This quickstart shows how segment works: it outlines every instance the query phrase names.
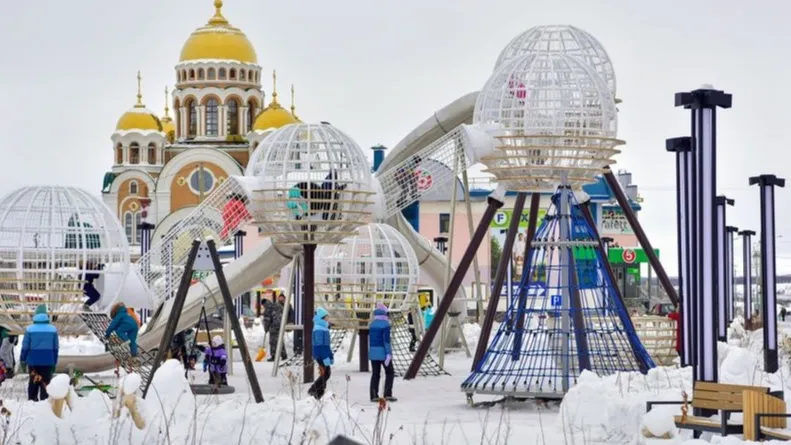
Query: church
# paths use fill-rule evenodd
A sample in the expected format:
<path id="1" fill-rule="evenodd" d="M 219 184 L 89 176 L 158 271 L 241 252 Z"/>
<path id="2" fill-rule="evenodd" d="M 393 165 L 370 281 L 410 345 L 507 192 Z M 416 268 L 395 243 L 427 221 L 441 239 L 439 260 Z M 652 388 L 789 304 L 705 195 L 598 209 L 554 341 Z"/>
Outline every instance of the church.
<path id="1" fill-rule="evenodd" d="M 137 102 L 121 116 L 111 137 L 114 152 L 112 169 L 104 175 L 102 191 L 103 201 L 115 211 L 124 228 L 134 256 L 140 253 L 141 227 L 145 211 L 146 221 L 154 225 L 153 239 L 157 239 L 190 213 L 207 196 L 230 175 L 242 175 L 252 153 L 267 133 L 286 125 L 300 121 L 295 113 L 293 85 L 290 112 L 279 104 L 276 89 L 276 74 L 272 72 L 273 86 L 270 102 L 265 106 L 265 95 L 261 85 L 262 73 L 253 44 L 241 30 L 231 25 L 222 12 L 223 0 L 214 0 L 215 12 L 205 25 L 195 30 L 185 42 L 175 69 L 175 85 L 171 94 L 165 87 L 165 109 L 161 117 L 145 106 L 141 92 L 141 77 L 138 72 Z"/>

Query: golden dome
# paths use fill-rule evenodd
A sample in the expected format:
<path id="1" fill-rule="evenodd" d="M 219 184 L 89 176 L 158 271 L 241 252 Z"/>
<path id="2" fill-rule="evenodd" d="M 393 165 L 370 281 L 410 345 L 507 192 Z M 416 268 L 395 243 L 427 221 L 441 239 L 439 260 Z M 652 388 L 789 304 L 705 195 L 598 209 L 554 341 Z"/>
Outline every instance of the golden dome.
<path id="1" fill-rule="evenodd" d="M 204 26 L 197 29 L 192 33 L 183 46 L 180 57 L 180 62 L 195 60 L 207 59 L 218 60 L 232 60 L 247 63 L 257 63 L 257 55 L 251 43 L 242 31 L 230 25 L 226 18 L 222 14 L 221 9 L 224 3 L 220 0 L 215 0 L 214 5 L 216 9 L 215 15 Z"/>
<path id="2" fill-rule="evenodd" d="M 166 137 L 170 143 L 174 142 L 175 138 L 175 133 L 176 129 L 172 119 L 169 115 L 169 105 L 168 107 L 169 93 L 167 86 L 165 89 L 165 105 L 164 114 L 161 120 L 162 127 L 162 131 L 165 133 Z"/>
<path id="3" fill-rule="evenodd" d="M 257 115 L 253 126 L 253 130 L 262 131 L 279 128 L 291 124 L 301 122 L 295 115 L 284 108 L 277 102 L 276 81 L 276 73 L 273 71 L 273 83 L 272 101 L 268 106 Z"/>
<path id="4" fill-rule="evenodd" d="M 152 111 L 148 110 L 142 102 L 141 85 L 141 76 L 139 71 L 137 76 L 138 84 L 137 103 L 133 108 L 123 114 L 119 119 L 116 126 L 116 131 L 144 130 L 162 131 L 163 129 L 161 121 Z"/>

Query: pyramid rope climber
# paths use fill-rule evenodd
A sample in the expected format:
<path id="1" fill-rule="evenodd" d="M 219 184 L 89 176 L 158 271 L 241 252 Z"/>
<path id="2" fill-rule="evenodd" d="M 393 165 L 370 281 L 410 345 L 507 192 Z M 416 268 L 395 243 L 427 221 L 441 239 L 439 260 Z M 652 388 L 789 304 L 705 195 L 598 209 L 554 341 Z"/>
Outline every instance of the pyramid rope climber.
<path id="1" fill-rule="evenodd" d="M 401 311 L 390 311 L 392 360 L 395 375 L 401 377 L 405 375 L 414 355 L 414 347 L 407 316 Z M 431 376 L 450 375 L 435 361 L 431 355 L 427 355 L 426 359 L 422 363 L 417 375 L 426 376 Z M 414 315 L 412 319 L 417 319 Z"/>
<path id="2" fill-rule="evenodd" d="M 148 381 L 151 377 L 151 368 L 156 354 L 156 350 L 146 351 L 139 347 L 137 357 L 132 357 L 130 351 L 128 342 L 123 342 L 113 333 L 108 341 L 104 334 L 111 321 L 110 317 L 107 314 L 86 312 L 79 315 L 93 333 L 124 368 L 141 375 L 141 387 L 139 388 L 143 389 Z"/>
<path id="3" fill-rule="evenodd" d="M 584 368 L 605 376 L 620 371 L 644 371 L 655 366 L 629 321 L 626 307 L 620 299 L 606 268 L 596 232 L 587 222 L 570 190 L 562 188 L 553 197 L 548 212 L 531 243 L 517 295 L 510 301 L 505 317 L 483 358 L 462 385 L 470 400 L 474 393 L 499 395 L 518 398 L 538 397 L 559 398 L 573 385 Z"/>

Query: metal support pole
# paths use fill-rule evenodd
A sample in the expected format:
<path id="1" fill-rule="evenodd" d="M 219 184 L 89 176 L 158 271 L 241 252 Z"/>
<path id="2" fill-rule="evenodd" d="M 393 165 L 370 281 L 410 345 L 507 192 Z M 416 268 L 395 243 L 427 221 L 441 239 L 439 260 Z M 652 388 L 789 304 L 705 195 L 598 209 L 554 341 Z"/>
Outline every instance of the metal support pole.
<path id="1" fill-rule="evenodd" d="M 252 394 L 256 403 L 262 403 L 264 400 L 260 386 L 255 372 L 250 354 L 239 319 L 233 309 L 233 301 L 217 250 L 214 241 L 210 239 L 207 244 L 215 269 L 215 274 L 224 303 L 226 316 L 230 321 L 240 351 Z"/>
<path id="2" fill-rule="evenodd" d="M 478 256 L 476 255 L 473 259 L 473 269 L 475 282 L 473 284 L 474 292 L 476 300 L 476 322 L 480 324 L 483 316 L 483 294 L 481 284 L 481 274 L 479 265 Z M 467 216 L 468 228 L 471 237 L 474 232 L 474 224 L 472 214 L 472 209 L 471 205 L 468 173 L 466 168 L 462 168 L 462 178 L 465 195 L 465 203 Z"/>
<path id="3" fill-rule="evenodd" d="M 404 378 L 408 380 L 415 378 L 427 354 L 431 344 L 435 338 L 443 323 L 445 316 L 450 308 L 454 297 L 472 261 L 472 257 L 476 254 L 498 209 L 503 206 L 503 193 L 499 188 L 493 194 L 488 197 L 488 205 L 468 246 L 438 306 L 431 324 L 424 335 L 410 365 L 405 374 Z"/>
<path id="4" fill-rule="evenodd" d="M 727 237 L 726 241 L 727 245 L 727 254 L 726 258 L 727 262 L 727 266 L 726 271 L 728 275 L 727 283 L 727 315 L 729 323 L 735 318 L 735 286 L 736 282 L 735 275 L 734 246 L 734 238 L 739 229 L 733 226 L 726 226 Z"/>
<path id="5" fill-rule="evenodd" d="M 533 271 L 529 268 L 532 263 L 531 252 L 531 247 L 534 240 L 537 227 L 537 220 L 540 201 L 540 194 L 532 192 L 529 214 L 528 226 L 526 235 L 525 250 L 523 255 L 524 261 L 524 265 L 520 279 L 519 292 L 517 306 L 517 310 L 515 315 L 514 340 L 512 352 L 512 357 L 516 360 L 521 351 L 522 345 L 522 339 L 524 334 L 525 314 L 527 302 L 527 293 L 529 281 Z"/>
<path id="6" fill-rule="evenodd" d="M 666 150 L 676 154 L 677 220 L 677 241 L 679 268 L 679 285 L 680 303 L 678 307 L 681 339 L 679 338 L 681 366 L 687 366 L 694 363 L 693 354 L 692 320 L 694 319 L 694 308 L 692 303 L 690 261 L 691 241 L 689 228 L 691 221 L 689 198 L 692 179 L 689 175 L 692 152 L 692 138 L 687 136 L 669 139 L 666 142 Z"/>
<path id="7" fill-rule="evenodd" d="M 512 214 L 501 255 L 498 263 L 492 287 L 491 295 L 484 318 L 471 369 L 471 372 L 475 370 L 487 349 L 495 315 L 500 298 L 502 288 L 510 261 L 509 256 L 505 252 L 511 252 L 517 235 L 526 197 L 526 193 L 518 193 L 516 197 Z M 531 215 L 533 210 L 531 206 Z M 530 239 L 525 241 L 529 243 Z"/>
<path id="8" fill-rule="evenodd" d="M 743 248 L 743 312 L 746 329 L 751 329 L 753 309 L 753 294 L 752 289 L 753 285 L 752 274 L 752 238 L 756 233 L 750 230 L 745 230 L 738 233 L 742 236 Z"/>
<path id="9" fill-rule="evenodd" d="M 451 277 L 452 265 L 453 241 L 455 230 L 456 209 L 458 188 L 457 184 L 460 164 L 458 151 L 455 151 L 453 160 L 454 164 L 453 169 L 453 176 L 452 180 L 453 184 L 451 195 L 451 202 L 449 228 L 448 238 L 449 238 L 447 253 L 447 265 L 444 285 L 447 290 Z M 439 361 L 440 367 L 444 365 L 445 350 L 447 338 L 447 323 L 441 325 L 441 331 L 439 349 Z"/>
<path id="10" fill-rule="evenodd" d="M 716 214 L 717 268 L 717 325 L 718 341 L 727 342 L 728 315 L 727 313 L 728 301 L 727 246 L 727 218 L 726 205 L 734 206 L 734 200 L 728 198 L 724 196 L 715 196 Z"/>
<path id="11" fill-rule="evenodd" d="M 288 323 L 288 313 L 292 306 L 292 302 L 294 298 L 294 292 L 290 288 L 286 295 L 286 299 L 281 320 L 281 328 L 278 333 L 278 337 L 275 350 L 269 352 L 275 354 L 272 370 L 272 376 L 276 377 L 280 364 L 281 351 L 286 347 L 284 342 L 286 330 L 285 328 Z M 293 283 L 294 277 L 296 272 L 295 270 L 298 266 L 296 261 L 292 261 L 292 266 L 289 272 L 289 283 Z M 265 333 L 264 338 L 267 337 Z"/>
<path id="12" fill-rule="evenodd" d="M 315 265 L 315 256 L 316 244 L 305 244 L 303 247 L 304 251 L 303 304 L 302 310 L 303 318 L 303 383 L 311 383 L 314 379 L 314 365 L 312 357 L 312 343 L 313 317 L 315 302 L 315 288 L 314 283 L 315 275 L 314 271 Z"/>
<path id="13" fill-rule="evenodd" d="M 749 185 L 759 184 L 760 190 L 761 214 L 761 265 L 762 287 L 762 311 L 764 350 L 764 372 L 771 373 L 778 371 L 777 319 L 776 275 L 775 220 L 775 186 L 785 187 L 785 179 L 772 175 L 760 175 L 749 179 Z"/>
<path id="14" fill-rule="evenodd" d="M 609 187 L 615 196 L 617 201 L 635 234 L 641 246 L 647 255 L 649 262 L 656 272 L 660 282 L 674 305 L 678 306 L 678 295 L 656 254 L 642 227 L 638 221 L 630 204 L 628 199 L 621 188 L 617 179 L 609 168 L 605 167 L 603 175 Z"/>

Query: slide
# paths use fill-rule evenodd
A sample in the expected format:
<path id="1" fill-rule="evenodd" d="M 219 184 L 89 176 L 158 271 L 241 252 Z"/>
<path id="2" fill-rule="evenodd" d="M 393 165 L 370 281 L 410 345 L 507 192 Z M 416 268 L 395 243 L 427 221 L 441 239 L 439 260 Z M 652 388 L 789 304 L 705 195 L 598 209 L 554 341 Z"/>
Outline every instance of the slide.
<path id="1" fill-rule="evenodd" d="M 415 129 L 393 148 L 381 166 L 380 173 L 396 166 L 460 124 L 471 122 L 474 107 L 478 93 L 474 92 L 461 97 L 435 113 Z M 232 296 L 244 293 L 257 285 L 263 277 L 273 275 L 289 264 L 299 246 L 277 246 L 267 239 L 238 259 L 225 266 L 224 270 Z M 445 288 L 446 260 L 429 242 L 416 233 L 400 213 L 389 218 L 388 222 L 406 237 L 416 252 L 423 277 L 428 279 L 428 284 L 443 293 Z M 203 305 L 210 314 L 222 304 L 215 275 L 211 275 L 203 282 L 190 287 L 177 331 L 195 326 L 200 316 Z M 115 359 L 108 353 L 89 356 L 59 356 L 58 372 L 66 372 L 69 366 L 86 373 L 99 372 L 115 367 Z M 167 316 L 173 304 L 172 299 L 165 302 L 161 309 L 151 320 L 137 341 L 143 349 L 154 349 L 158 346 L 167 322 Z M 463 312 L 467 304 L 460 301 L 453 306 Z M 457 293 L 457 298 L 464 298 L 464 289 Z"/>

